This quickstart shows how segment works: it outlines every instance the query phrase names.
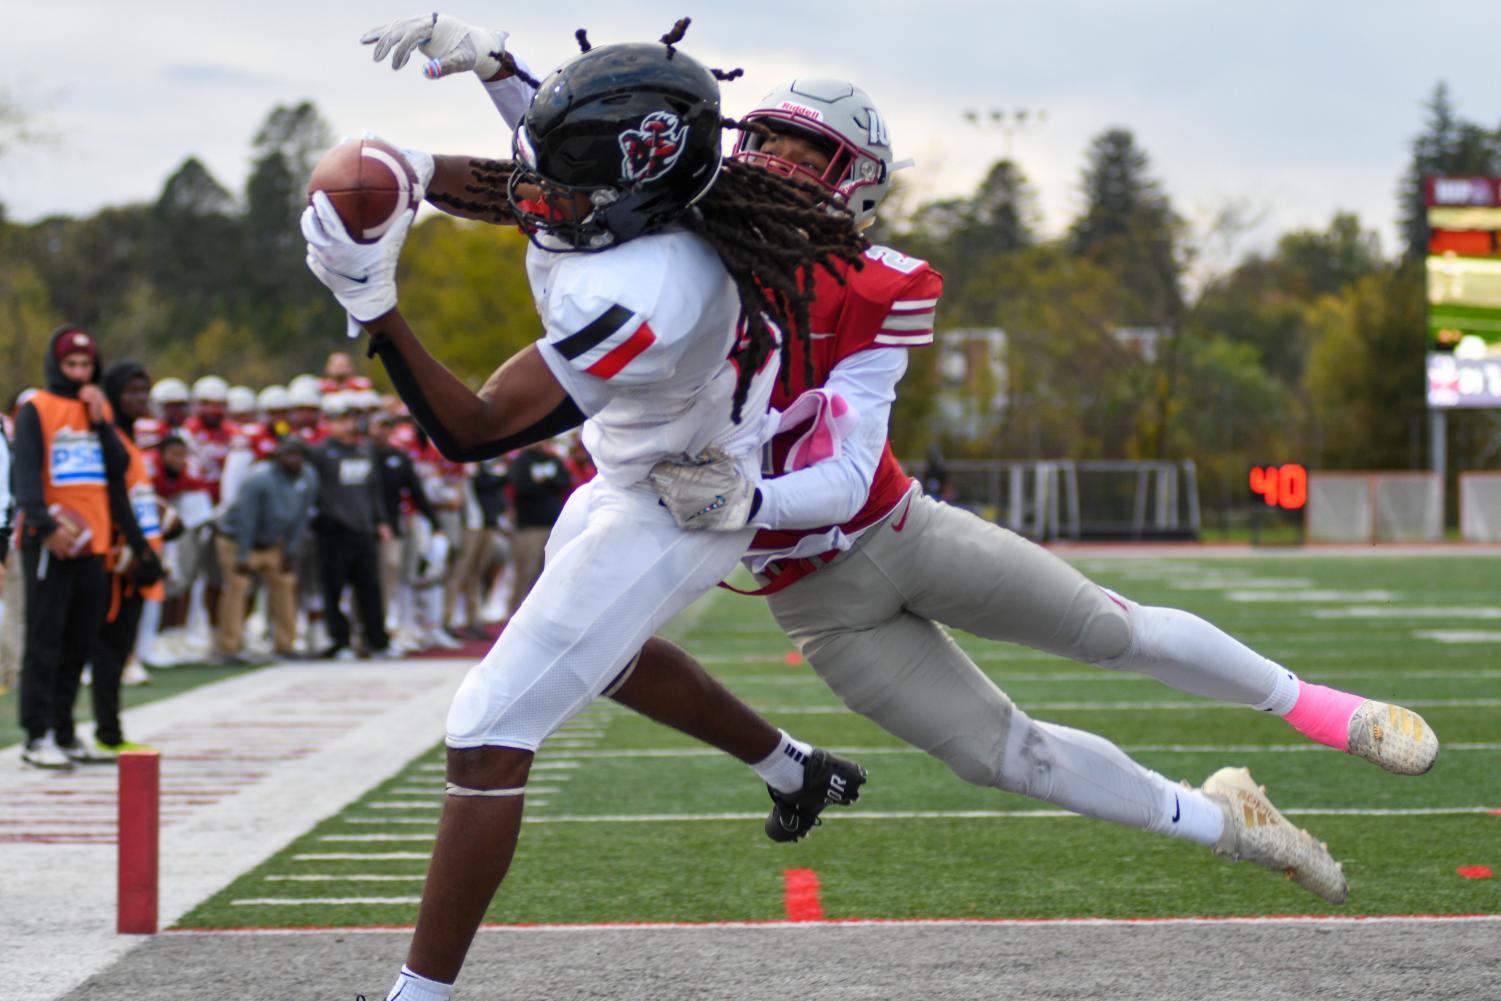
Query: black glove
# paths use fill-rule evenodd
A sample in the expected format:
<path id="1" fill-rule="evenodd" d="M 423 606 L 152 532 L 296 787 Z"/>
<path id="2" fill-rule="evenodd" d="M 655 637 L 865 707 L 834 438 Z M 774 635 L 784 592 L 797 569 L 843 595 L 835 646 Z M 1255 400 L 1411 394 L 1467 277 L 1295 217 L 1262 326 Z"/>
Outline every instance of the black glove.
<path id="1" fill-rule="evenodd" d="M 162 563 L 155 551 L 148 547 L 143 551 L 134 553 L 135 558 L 129 571 L 129 575 L 133 583 L 140 588 L 149 587 L 163 580 L 165 575 Z"/>

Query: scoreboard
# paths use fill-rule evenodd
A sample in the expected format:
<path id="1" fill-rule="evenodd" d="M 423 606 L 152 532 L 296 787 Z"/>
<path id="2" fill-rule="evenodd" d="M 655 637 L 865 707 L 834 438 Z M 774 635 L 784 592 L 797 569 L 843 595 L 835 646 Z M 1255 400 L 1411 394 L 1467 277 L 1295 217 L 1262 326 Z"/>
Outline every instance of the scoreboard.
<path id="1" fill-rule="evenodd" d="M 1429 243 L 1426 261 L 1429 341 L 1427 357 L 1428 404 L 1432 408 L 1501 408 L 1501 177 L 1429 177 L 1425 183 Z"/>

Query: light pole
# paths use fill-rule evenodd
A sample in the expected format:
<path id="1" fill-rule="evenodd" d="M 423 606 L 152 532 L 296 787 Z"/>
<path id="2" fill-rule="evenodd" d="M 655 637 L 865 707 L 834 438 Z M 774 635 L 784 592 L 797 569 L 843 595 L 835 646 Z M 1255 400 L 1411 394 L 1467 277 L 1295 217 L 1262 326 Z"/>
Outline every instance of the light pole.
<path id="1" fill-rule="evenodd" d="M 993 109 L 984 112 L 973 109 L 963 110 L 962 115 L 966 122 L 977 129 L 998 131 L 1004 136 L 1004 155 L 1007 160 L 1013 159 L 1015 137 L 1020 133 L 1040 129 L 1047 121 L 1046 109 L 1020 108 L 1015 110 Z"/>

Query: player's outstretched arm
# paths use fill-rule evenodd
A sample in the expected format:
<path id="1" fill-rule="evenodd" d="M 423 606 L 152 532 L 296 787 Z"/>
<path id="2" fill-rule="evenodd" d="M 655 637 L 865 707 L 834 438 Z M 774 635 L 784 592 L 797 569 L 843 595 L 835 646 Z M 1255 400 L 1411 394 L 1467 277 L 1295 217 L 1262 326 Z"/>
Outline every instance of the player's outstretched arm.
<path id="1" fill-rule="evenodd" d="M 511 166 L 509 162 L 468 155 L 440 155 L 433 157 L 434 171 L 426 190 L 427 201 L 444 212 L 458 217 L 502 225 L 515 225 L 516 221 L 507 196 L 507 189 Z M 533 185 L 522 184 L 518 193 L 524 198 L 540 198 L 540 190 Z"/>
<path id="2" fill-rule="evenodd" d="M 424 348 L 398 309 L 363 324 L 371 336 L 371 350 L 385 366 L 399 395 L 446 459 L 463 462 L 480 461 L 547 438 L 581 424 L 584 417 L 543 360 L 536 346 L 531 344 L 499 367 L 476 394 Z"/>

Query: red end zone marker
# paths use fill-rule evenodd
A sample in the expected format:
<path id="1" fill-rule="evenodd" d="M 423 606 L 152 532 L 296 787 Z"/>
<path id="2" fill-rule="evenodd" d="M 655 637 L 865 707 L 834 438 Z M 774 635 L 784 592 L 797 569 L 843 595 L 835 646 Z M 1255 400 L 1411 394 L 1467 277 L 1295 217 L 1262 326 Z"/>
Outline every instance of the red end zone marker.
<path id="1" fill-rule="evenodd" d="M 809 869 L 790 869 L 784 871 L 784 905 L 788 921 L 822 921 L 824 917 L 819 897 L 819 881 L 816 871 Z"/>
<path id="2" fill-rule="evenodd" d="M 1462 866 L 1457 868 L 1456 871 L 1460 876 L 1466 879 L 1486 879 L 1494 877 L 1494 872 L 1489 866 Z"/>
<path id="3" fill-rule="evenodd" d="M 160 779 L 160 758 L 156 752 L 127 752 L 119 755 L 117 932 L 123 934 L 155 934 L 158 922 L 159 801 Z"/>

